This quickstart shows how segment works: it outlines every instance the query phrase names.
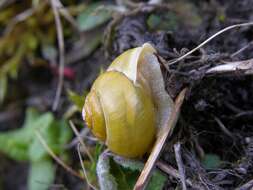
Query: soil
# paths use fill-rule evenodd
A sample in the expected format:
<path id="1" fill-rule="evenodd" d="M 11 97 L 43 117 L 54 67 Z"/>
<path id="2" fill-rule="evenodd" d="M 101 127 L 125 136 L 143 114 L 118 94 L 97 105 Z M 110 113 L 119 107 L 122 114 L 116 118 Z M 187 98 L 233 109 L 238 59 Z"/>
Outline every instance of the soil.
<path id="1" fill-rule="evenodd" d="M 192 183 L 188 189 L 250 189 L 253 185 L 241 186 L 253 179 L 253 83 L 252 76 L 246 76 L 240 73 L 205 75 L 207 69 L 224 61 L 238 61 L 252 58 L 253 45 L 233 57 L 232 55 L 253 41 L 253 27 L 244 27 L 236 29 L 230 30 L 214 39 L 189 57 L 171 66 L 169 71 L 161 64 L 168 92 L 174 99 L 185 86 L 189 88 L 178 123 L 171 138 L 167 140 L 166 146 L 161 156 L 161 160 L 174 168 L 178 168 L 172 143 L 181 142 L 181 154 L 186 176 Z M 105 33 L 109 43 L 105 43 L 86 59 L 71 65 L 76 74 L 75 80 L 65 80 L 64 89 L 69 88 L 80 93 L 84 89 L 88 89 L 99 72 L 100 67 L 106 68 L 110 61 L 127 49 L 138 46 L 147 41 L 151 42 L 158 50 L 158 54 L 168 61 L 178 57 L 188 50 L 195 47 L 213 34 L 227 26 L 238 23 L 251 21 L 253 17 L 253 1 L 249 0 L 206 0 L 202 1 L 192 0 L 201 21 L 197 26 L 189 26 L 189 21 L 185 21 L 172 30 L 151 30 L 147 24 L 147 20 L 150 14 L 164 15 L 169 11 L 162 7 L 157 7 L 151 10 L 144 7 L 115 21 L 111 29 L 112 33 Z M 50 110 L 52 105 L 57 82 L 57 76 L 52 75 L 47 68 L 31 68 L 26 64 L 21 70 L 19 80 L 11 82 L 11 90 L 21 92 L 10 97 L 8 101 L 14 103 L 6 105 L 6 109 L 1 110 L 1 114 L 15 110 L 15 114 L 4 120 L 0 120 L 0 131 L 6 131 L 8 126 L 14 128 L 22 123 L 24 116 L 24 111 L 27 106 L 37 106 L 41 111 Z M 27 174 L 27 166 L 4 159 L 0 159 L 1 170 L 0 175 L 5 190 L 19 190 L 24 189 L 25 178 L 20 179 L 20 173 Z M 71 189 L 82 189 L 82 182 L 71 176 L 61 169 L 58 169 L 56 184 L 61 184 Z M 221 162 L 216 168 L 206 169 L 201 162 L 206 155 L 216 155 Z M 169 178 L 165 189 L 174 189 L 181 185 L 179 180 Z M 60 110 L 64 110 L 69 104 L 65 92 L 61 99 Z M 55 113 L 59 118 L 64 111 Z M 14 184 L 12 179 L 19 179 Z M 173 7 L 168 10 L 173 12 Z M 8 171 L 7 175 L 4 171 Z"/>

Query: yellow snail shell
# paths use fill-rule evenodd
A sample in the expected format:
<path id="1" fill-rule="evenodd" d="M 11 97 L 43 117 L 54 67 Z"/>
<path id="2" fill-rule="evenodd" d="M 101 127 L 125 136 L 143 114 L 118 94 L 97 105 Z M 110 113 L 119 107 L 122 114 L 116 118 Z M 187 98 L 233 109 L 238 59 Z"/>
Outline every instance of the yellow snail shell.
<path id="1" fill-rule="evenodd" d="M 114 60 L 105 73 L 101 74 L 95 81 L 89 93 L 86 98 L 83 110 L 83 117 L 87 125 L 98 139 L 104 142 L 111 151 L 119 155 L 130 158 L 139 157 L 146 153 L 152 146 L 156 136 L 157 132 L 161 127 L 170 114 L 173 102 L 164 89 L 164 83 L 159 63 L 155 55 L 156 51 L 150 44 L 146 43 L 140 47 L 134 48 L 126 51 Z"/>

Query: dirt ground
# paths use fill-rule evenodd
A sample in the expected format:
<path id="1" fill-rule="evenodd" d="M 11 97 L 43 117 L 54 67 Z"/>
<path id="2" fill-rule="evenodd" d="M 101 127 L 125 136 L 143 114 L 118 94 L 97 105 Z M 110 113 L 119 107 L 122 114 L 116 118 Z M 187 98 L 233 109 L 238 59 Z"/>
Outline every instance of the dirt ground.
<path id="1" fill-rule="evenodd" d="M 238 72 L 211 74 L 204 74 L 212 66 L 228 62 L 252 59 L 253 45 L 253 27 L 243 27 L 230 30 L 215 38 L 190 56 L 185 59 L 174 64 L 167 70 L 163 64 L 161 65 L 166 83 L 166 89 L 174 99 L 185 86 L 189 88 L 178 123 L 172 136 L 167 141 L 166 146 L 163 151 L 160 160 L 167 164 L 177 168 L 173 145 L 176 141 L 181 143 L 181 152 L 186 176 L 190 181 L 189 189 L 236 189 L 245 190 L 253 187 L 253 160 L 253 76 Z M 71 65 L 76 75 L 75 80 L 66 80 L 64 86 L 79 92 L 89 88 L 99 72 L 101 67 L 105 68 L 115 57 L 127 49 L 138 46 L 148 41 L 156 47 L 160 56 L 169 61 L 176 58 L 195 47 L 212 35 L 227 26 L 244 22 L 248 22 L 253 19 L 253 0 L 206 0 L 202 1 L 192 0 L 198 18 L 188 17 L 187 12 L 171 7 L 167 8 L 161 7 L 150 8 L 144 6 L 133 11 L 120 19 L 113 20 L 109 30 L 105 30 L 105 42 L 87 58 Z M 9 104 L 4 106 L 0 115 L 7 114 L 9 119 L 0 120 L 0 131 L 5 131 L 20 125 L 23 121 L 25 107 L 30 106 L 35 106 L 44 111 L 51 109 L 57 83 L 57 79 L 44 67 L 33 68 L 25 63 L 20 72 L 18 80 L 12 81 L 10 87 L 11 95 L 8 99 Z M 10 190 L 22 190 L 26 189 L 27 164 L 20 164 L 1 156 L 0 178 L 2 179 L 3 189 Z M 151 15 L 164 16 L 166 21 L 170 21 L 169 11 L 178 17 L 178 21 L 170 31 L 156 25 L 153 29 L 147 22 Z M 63 169 L 58 166 L 56 184 L 61 184 L 70 189 L 82 189 L 82 182 L 66 173 Z M 54 114 L 61 117 L 69 103 L 64 92 L 60 101 L 61 110 Z M 175 189 L 180 182 L 168 176 L 165 189 Z M 208 156 L 210 162 L 211 157 L 215 157 L 214 164 L 211 168 L 206 168 L 202 161 Z M 78 162 L 76 152 L 73 151 L 73 167 L 77 168 L 74 163 Z"/>

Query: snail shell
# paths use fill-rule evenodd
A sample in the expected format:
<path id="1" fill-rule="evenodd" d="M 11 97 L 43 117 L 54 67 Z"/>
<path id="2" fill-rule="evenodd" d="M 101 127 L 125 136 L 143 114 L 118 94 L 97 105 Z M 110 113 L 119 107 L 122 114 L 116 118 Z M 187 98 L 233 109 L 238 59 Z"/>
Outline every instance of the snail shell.
<path id="1" fill-rule="evenodd" d="M 101 74 L 95 81 L 89 93 L 86 98 L 83 110 L 83 117 L 87 125 L 98 139 L 104 142 L 111 151 L 119 155 L 132 158 L 141 156 L 151 148 L 156 136 L 158 129 L 162 126 L 165 121 L 165 117 L 169 115 L 171 110 L 168 106 L 168 103 L 172 105 L 174 104 L 164 89 L 164 84 L 158 60 L 154 54 L 156 51 L 150 44 L 146 43 L 143 46 L 128 50 L 114 60 L 105 73 Z"/>

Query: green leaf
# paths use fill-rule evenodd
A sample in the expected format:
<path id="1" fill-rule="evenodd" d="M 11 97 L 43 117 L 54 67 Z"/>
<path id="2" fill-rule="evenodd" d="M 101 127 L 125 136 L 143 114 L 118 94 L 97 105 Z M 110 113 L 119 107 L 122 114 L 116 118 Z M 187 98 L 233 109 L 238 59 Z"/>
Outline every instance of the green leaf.
<path id="1" fill-rule="evenodd" d="M 198 27 L 201 23 L 202 22 L 202 18 L 199 14 L 198 9 L 194 4 L 195 3 L 185 0 L 179 0 L 177 1 L 172 2 L 172 6 L 174 7 L 176 14 L 177 12 L 176 17 L 178 17 L 178 21 L 186 26 L 190 28 L 194 28 Z"/>
<path id="2" fill-rule="evenodd" d="M 56 121 L 52 119 L 53 120 L 44 121 L 48 123 L 43 126 L 41 126 L 38 130 L 44 139 L 48 146 L 52 149 L 55 154 L 62 154 L 64 153 L 63 148 L 64 145 L 70 140 L 72 136 L 72 132 L 70 128 L 65 121 Z M 48 156 L 48 154 L 44 147 L 41 143 L 38 138 L 34 138 L 29 150 L 30 160 L 35 161 L 42 159 Z"/>
<path id="3" fill-rule="evenodd" d="M 99 158 L 100 153 L 101 154 L 104 147 L 103 145 L 98 142 L 96 142 L 96 147 L 93 149 L 91 149 L 91 154 L 94 159 L 94 161 L 89 160 L 85 160 L 83 161 L 84 167 L 86 171 L 87 179 L 89 182 L 91 184 L 98 189 L 99 189 L 98 185 L 98 181 L 96 171 L 97 162 Z"/>
<path id="4" fill-rule="evenodd" d="M 130 159 L 129 159 L 122 157 L 114 155 L 113 158 L 116 163 L 122 166 L 127 169 L 134 170 L 134 171 L 136 170 L 141 171 L 144 166 L 144 164 L 138 160 Z"/>
<path id="5" fill-rule="evenodd" d="M 55 175 L 55 168 L 53 164 L 51 159 L 43 159 L 41 160 L 36 162 L 32 162 L 31 165 L 29 173 L 28 182 L 28 189 L 31 190 L 48 190 L 51 184 L 53 183 Z"/>
<path id="6" fill-rule="evenodd" d="M 163 15 L 153 14 L 152 14 L 148 17 L 147 22 L 147 26 L 148 24 L 149 29 L 154 30 L 176 30 L 176 29 L 178 26 L 178 16 L 173 13 L 169 12 Z"/>
<path id="7" fill-rule="evenodd" d="M 67 121 L 63 120 L 59 121 L 57 123 L 59 130 L 60 130 L 58 135 L 54 138 L 58 140 L 58 145 L 61 146 L 63 146 L 67 144 L 72 138 L 73 134 L 71 128 L 68 126 Z M 62 147 L 61 148 L 62 151 Z"/>
<path id="8" fill-rule="evenodd" d="M 6 75 L 2 75 L 4 76 L 0 76 L 0 104 L 3 103 L 4 100 L 6 95 L 7 89 L 7 79 Z"/>
<path id="9" fill-rule="evenodd" d="M 41 143 L 38 139 L 35 134 L 36 131 L 39 131 L 43 137 L 50 148 L 57 154 L 63 151 L 62 147 L 71 139 L 72 133 L 71 129 L 67 126 L 66 121 L 56 121 L 51 113 L 47 113 L 40 115 L 35 109 L 29 108 L 26 113 L 26 118 L 23 127 L 15 130 L 2 133 L 0 133 L 0 151 L 4 153 L 13 159 L 23 161 L 29 161 L 27 160 L 37 161 L 43 158 L 49 156 L 45 149 L 41 144 Z"/>
<path id="10" fill-rule="evenodd" d="M 0 133 L 0 141 L 1 145 L 0 147 L 0 151 L 4 153 L 10 157 L 17 160 L 28 160 L 37 161 L 48 155 L 45 149 L 41 144 L 41 143 L 36 136 L 35 133 L 38 129 L 41 134 L 50 148 L 52 148 L 57 154 L 62 150 L 62 146 L 68 142 L 71 138 L 72 132 L 67 125 L 65 121 L 56 122 L 51 113 L 46 113 L 39 116 L 37 112 L 33 109 L 28 109 L 23 127 L 19 129 L 3 133 Z"/>
<path id="11" fill-rule="evenodd" d="M 43 146 L 36 135 L 36 132 L 40 132 L 42 136 L 47 144 L 54 152 L 56 154 L 60 156 L 65 156 L 67 152 L 64 152 L 63 146 L 71 139 L 72 135 L 72 131 L 67 125 L 66 121 L 62 120 L 58 121 L 54 118 L 53 114 L 49 112 L 48 113 L 40 114 L 33 108 L 29 108 L 26 112 L 26 116 L 23 127 L 9 132 L 0 133 L 0 152 L 4 153 L 8 156 L 16 160 L 23 161 L 30 161 L 31 165 L 28 181 L 29 190 L 47 190 L 54 180 L 55 170 L 53 166 L 52 160 Z"/>
<path id="12" fill-rule="evenodd" d="M 23 125 L 24 128 L 33 128 L 33 124 L 35 120 L 37 120 L 40 116 L 39 112 L 34 108 L 28 108 L 26 111 L 24 124 Z"/>
<path id="13" fill-rule="evenodd" d="M 39 44 L 38 40 L 34 34 L 30 32 L 27 32 L 23 34 L 23 40 L 25 44 L 26 47 L 31 50 L 35 50 L 38 46 L 38 42 Z"/>
<path id="14" fill-rule="evenodd" d="M 75 44 L 79 44 L 73 47 L 71 51 L 67 54 L 66 59 L 66 63 L 69 64 L 74 63 L 82 59 L 86 58 L 101 44 L 102 40 L 102 36 L 104 32 L 104 29 L 102 28 L 97 28 L 94 31 L 85 33 L 85 38 L 79 39 L 78 43 Z"/>
<path id="15" fill-rule="evenodd" d="M 150 29 L 154 29 L 160 25 L 162 21 L 160 17 L 158 15 L 152 14 L 148 17 L 147 22 L 148 26 Z"/>
<path id="16" fill-rule="evenodd" d="M 24 46 L 20 46 L 17 50 L 15 54 L 8 60 L 4 63 L 0 70 L 0 75 L 6 75 L 8 74 L 11 78 L 16 79 L 17 77 L 18 70 L 18 66 L 19 66 L 22 59 L 25 51 Z"/>
<path id="17" fill-rule="evenodd" d="M 48 144 L 47 129 L 48 131 L 51 127 L 54 121 L 53 115 L 50 113 L 46 113 L 39 117 L 39 119 L 34 122 L 34 129 L 32 129 L 32 133 L 33 137 L 32 141 L 29 147 L 29 156 L 31 161 L 37 161 L 43 159 L 43 158 L 48 156 L 48 155 L 45 149 L 42 145 L 39 140 L 36 136 L 35 133 L 37 130 L 41 132 L 42 136 L 45 137 L 45 140 Z"/>
<path id="18" fill-rule="evenodd" d="M 114 155 L 103 154 L 99 156 L 99 160 L 97 166 L 97 173 L 99 181 L 100 187 L 102 190 L 117 189 L 126 190 L 132 190 L 140 173 L 144 165 L 143 163 L 137 160 L 129 159 L 121 157 Z M 147 189 L 152 190 L 159 190 L 163 189 L 164 184 L 166 180 L 166 178 L 162 173 L 157 170 L 155 170 L 152 174 L 151 178 L 148 184 Z"/>
<path id="19" fill-rule="evenodd" d="M 177 29 L 179 25 L 183 25 L 188 27 L 191 28 L 195 28 L 199 26 L 202 21 L 202 20 L 198 13 L 198 9 L 194 6 L 194 4 L 188 1 L 184 0 L 180 0 L 171 2 L 172 7 L 176 11 L 170 12 L 172 11 L 162 13 L 156 12 L 158 13 L 153 13 L 148 17 L 147 22 L 149 29 L 154 30 L 167 30 L 172 31 Z"/>
<path id="20" fill-rule="evenodd" d="M 80 95 L 74 92 L 75 91 L 68 90 L 67 92 L 69 100 L 73 102 L 76 107 L 77 105 L 78 110 L 81 111 L 82 111 L 83 105 L 84 105 L 85 97 L 87 95 Z"/>
<path id="21" fill-rule="evenodd" d="M 81 31 L 87 31 L 93 29 L 109 20 L 111 17 L 111 12 L 107 9 L 105 9 L 104 5 L 100 3 L 93 3 L 89 5 L 88 6 L 77 18 L 77 21 Z"/>
<path id="22" fill-rule="evenodd" d="M 15 160 L 22 161 L 27 161 L 29 158 L 28 151 L 28 147 L 26 143 L 19 142 L 15 142 L 17 141 L 11 139 L 12 137 L 8 135 L 2 134 L 0 134 L 0 144 L 1 144 L 0 148 L 0 152 L 4 153 L 5 154 L 9 157 Z"/>
<path id="23" fill-rule="evenodd" d="M 116 164 L 117 162 L 119 166 L 123 167 L 125 172 L 129 170 L 132 171 L 127 173 L 128 174 L 127 178 L 127 182 L 129 182 L 128 178 L 129 176 L 129 179 L 133 179 L 133 183 L 131 187 L 130 185 L 130 189 L 132 189 L 138 177 L 144 166 L 145 165 L 141 162 L 137 160 L 124 158 L 122 157 L 117 156 L 113 156 L 113 160 L 114 160 Z M 166 178 L 162 173 L 157 170 L 154 172 L 153 172 L 150 180 L 146 189 L 149 190 L 159 190 L 163 189 L 164 184 L 166 180 Z M 137 177 L 135 174 L 137 171 Z"/>
<path id="24" fill-rule="evenodd" d="M 203 164 L 205 168 L 209 169 L 218 168 L 220 166 L 221 162 L 220 157 L 218 155 L 214 154 L 206 154 L 202 162 L 202 164 Z"/>
<path id="25" fill-rule="evenodd" d="M 0 151 L 4 153 L 13 159 L 22 161 L 26 161 L 30 158 L 29 157 L 28 151 L 30 143 L 31 143 L 34 136 L 33 137 L 33 132 L 34 128 L 41 126 L 44 122 L 44 121 L 47 117 L 44 116 L 38 120 L 39 117 L 38 114 L 34 109 L 31 108 L 27 110 L 26 114 L 26 118 L 24 124 L 22 128 L 2 133 L 0 133 L 0 142 L 1 146 L 0 147 Z"/>
<path id="26" fill-rule="evenodd" d="M 157 172 L 154 172 L 148 184 L 147 189 L 148 190 L 162 190 L 165 183 L 167 179 L 160 171 L 155 171 Z"/>
<path id="27" fill-rule="evenodd" d="M 132 190 L 136 181 L 137 177 L 138 179 L 139 172 L 135 170 L 132 170 L 128 168 L 125 168 L 117 164 L 112 160 L 110 160 L 110 172 L 114 177 L 118 186 L 118 189 L 127 190 Z"/>

